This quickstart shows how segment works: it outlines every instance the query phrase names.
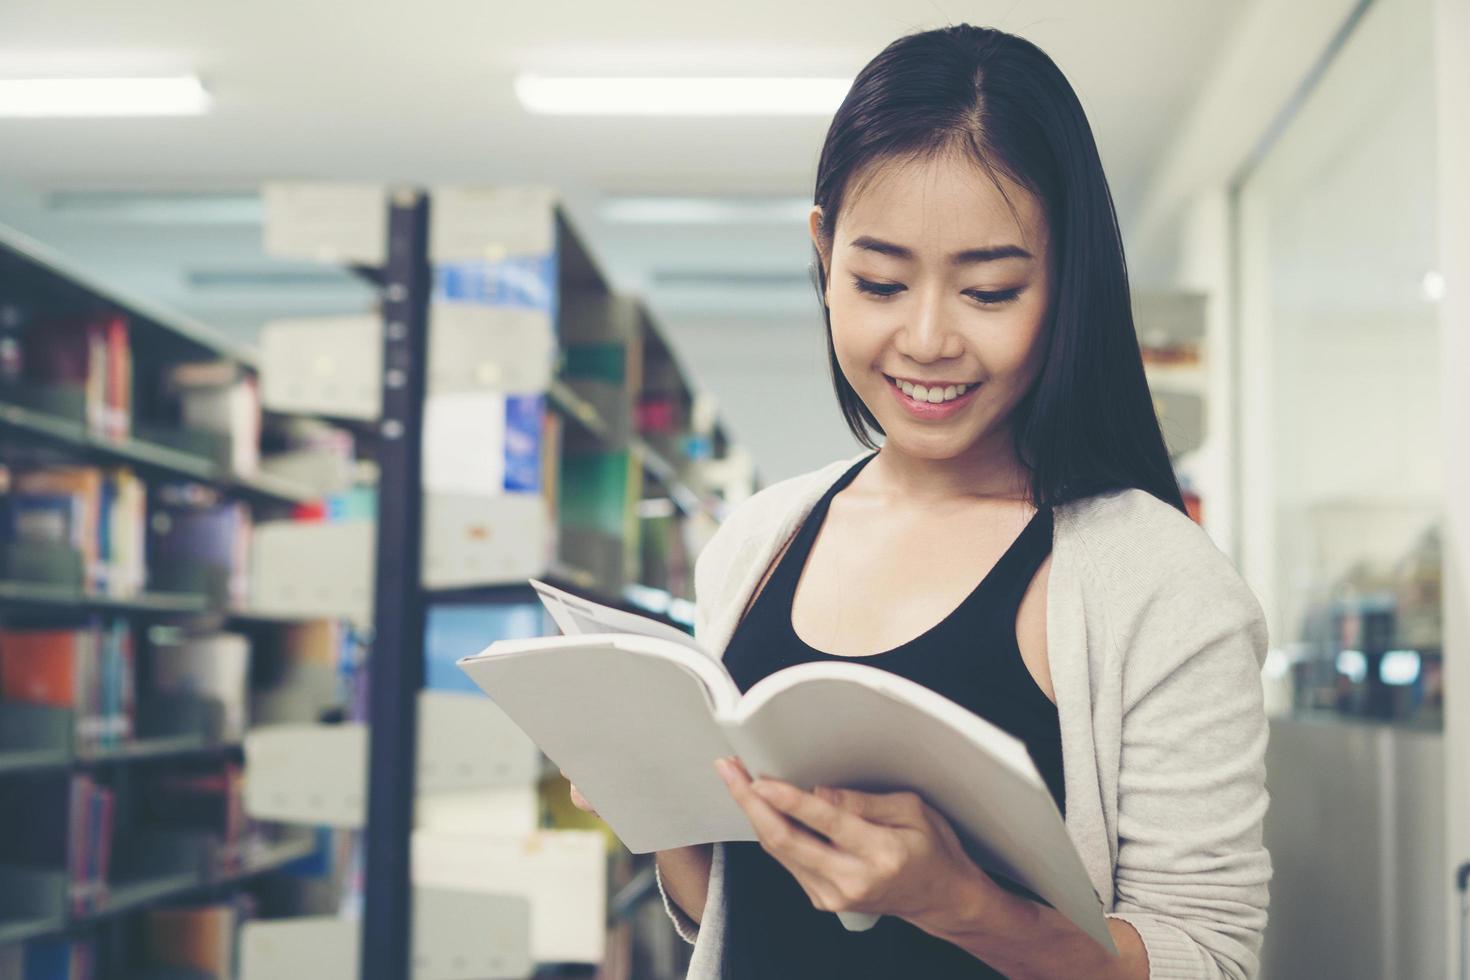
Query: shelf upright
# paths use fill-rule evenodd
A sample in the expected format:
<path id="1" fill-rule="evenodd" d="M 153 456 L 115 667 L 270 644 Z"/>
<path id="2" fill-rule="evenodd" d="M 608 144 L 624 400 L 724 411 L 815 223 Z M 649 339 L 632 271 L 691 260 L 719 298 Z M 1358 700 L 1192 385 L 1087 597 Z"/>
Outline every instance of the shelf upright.
<path id="1" fill-rule="evenodd" d="M 396 190 L 390 193 L 387 252 L 383 275 L 383 379 L 378 451 L 379 475 L 373 640 L 369 670 L 369 777 L 360 962 L 363 980 L 396 980 L 410 975 L 412 910 L 409 860 L 415 781 L 417 695 L 422 686 L 425 600 L 421 582 L 421 429 L 426 382 L 428 300 L 432 284 L 428 255 L 429 196 L 418 190 Z"/>

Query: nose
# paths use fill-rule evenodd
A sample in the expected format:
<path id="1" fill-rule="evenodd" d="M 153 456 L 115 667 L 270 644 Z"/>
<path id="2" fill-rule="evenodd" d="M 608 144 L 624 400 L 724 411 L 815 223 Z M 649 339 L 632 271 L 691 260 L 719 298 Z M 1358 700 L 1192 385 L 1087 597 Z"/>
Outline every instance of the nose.
<path id="1" fill-rule="evenodd" d="M 939 290 L 924 290 L 917 295 L 918 302 L 910 305 L 909 316 L 898 332 L 894 347 L 903 355 L 917 362 L 931 362 L 957 356 L 962 352 L 961 339 L 952 328 L 943 308 L 943 298 Z"/>

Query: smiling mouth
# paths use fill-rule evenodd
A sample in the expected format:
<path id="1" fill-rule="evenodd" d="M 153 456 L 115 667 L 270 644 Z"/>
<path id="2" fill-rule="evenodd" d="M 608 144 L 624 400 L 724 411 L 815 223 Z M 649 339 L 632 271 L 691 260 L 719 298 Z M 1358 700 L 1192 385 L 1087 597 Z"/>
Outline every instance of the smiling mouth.
<path id="1" fill-rule="evenodd" d="M 900 379 L 884 374 L 885 379 L 906 396 L 914 401 L 932 404 L 942 404 L 960 399 L 978 387 L 980 383 L 972 382 L 937 382 L 927 385 L 914 383 L 905 379 Z"/>

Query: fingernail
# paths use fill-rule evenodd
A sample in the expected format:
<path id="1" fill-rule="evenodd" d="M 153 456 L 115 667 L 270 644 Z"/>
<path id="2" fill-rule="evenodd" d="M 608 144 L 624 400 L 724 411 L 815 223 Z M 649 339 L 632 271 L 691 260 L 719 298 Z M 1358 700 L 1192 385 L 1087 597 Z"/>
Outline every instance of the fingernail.
<path id="1" fill-rule="evenodd" d="M 728 785 L 733 781 L 733 772 L 729 763 L 723 758 L 717 758 L 714 763 L 716 770 L 724 782 Z"/>

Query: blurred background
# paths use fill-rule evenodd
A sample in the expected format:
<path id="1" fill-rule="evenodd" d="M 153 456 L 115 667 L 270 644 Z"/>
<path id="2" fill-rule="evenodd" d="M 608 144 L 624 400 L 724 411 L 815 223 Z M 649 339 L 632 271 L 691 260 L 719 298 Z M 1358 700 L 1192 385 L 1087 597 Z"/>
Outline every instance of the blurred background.
<path id="1" fill-rule="evenodd" d="M 560 772 L 454 665 L 496 639 L 554 633 L 527 577 L 691 629 L 693 560 L 731 506 L 762 487 L 856 452 L 831 390 L 805 220 L 826 125 L 856 71 L 898 35 L 963 21 L 1029 37 L 1062 67 L 1090 115 L 1124 233 L 1139 341 L 1190 513 L 1237 564 L 1267 611 L 1272 642 L 1262 678 L 1272 719 L 1267 836 L 1275 868 L 1262 977 L 1439 978 L 1465 969 L 1456 870 L 1470 855 L 1470 675 L 1447 648 L 1470 642 L 1463 568 L 1470 557 L 1470 185 L 1470 7 L 1460 0 L 1151 0 L 904 4 L 857 0 L 840 9 L 760 2 L 718 10 L 669 3 L 201 4 L 7 0 L 0 16 L 0 978 L 682 977 L 690 953 L 661 908 L 649 855 L 631 855 L 599 820 L 572 807 Z M 752 102 L 755 79 L 777 79 L 775 100 Z"/>

